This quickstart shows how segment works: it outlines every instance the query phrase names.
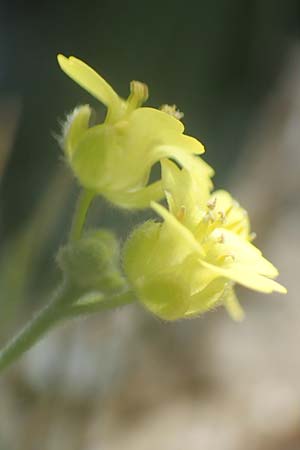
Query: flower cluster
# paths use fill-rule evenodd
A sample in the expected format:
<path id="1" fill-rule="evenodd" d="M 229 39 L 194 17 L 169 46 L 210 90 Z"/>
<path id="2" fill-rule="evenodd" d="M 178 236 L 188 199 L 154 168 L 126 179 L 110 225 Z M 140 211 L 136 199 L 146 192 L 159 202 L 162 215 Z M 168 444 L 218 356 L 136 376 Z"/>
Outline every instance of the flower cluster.
<path id="1" fill-rule="evenodd" d="M 107 82 L 83 62 L 73 57 L 69 58 L 59 55 L 58 60 L 61 67 L 68 75 L 107 107 L 107 113 L 103 123 L 90 126 L 91 109 L 88 105 L 80 106 L 68 117 L 63 134 L 63 146 L 66 158 L 75 175 L 83 187 L 103 196 L 116 205 L 130 209 L 150 206 L 164 221 L 146 221 L 135 229 L 125 244 L 123 255 L 124 270 L 133 289 L 140 301 L 152 312 L 163 319 L 170 320 L 195 316 L 223 304 L 236 321 L 244 316 L 234 292 L 234 287 L 236 283 L 264 293 L 279 292 L 284 294 L 287 290 L 273 279 L 279 274 L 276 269 L 253 244 L 247 212 L 225 191 L 214 191 L 212 182 L 213 170 L 198 156 L 204 152 L 203 145 L 195 138 L 185 135 L 180 113 L 175 106 L 165 106 L 160 110 L 142 106 L 149 96 L 146 84 L 134 81 L 130 85 L 130 93 L 127 100 L 120 98 Z M 151 169 L 158 161 L 161 165 L 161 179 L 149 183 Z M 163 197 L 167 201 L 168 209 L 158 203 Z"/>

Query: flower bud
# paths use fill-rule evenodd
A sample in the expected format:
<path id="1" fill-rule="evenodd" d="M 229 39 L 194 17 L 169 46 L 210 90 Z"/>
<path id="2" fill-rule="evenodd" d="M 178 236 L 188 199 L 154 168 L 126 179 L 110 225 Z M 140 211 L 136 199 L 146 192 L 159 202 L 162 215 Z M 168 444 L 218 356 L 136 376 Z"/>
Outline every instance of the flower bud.
<path id="1" fill-rule="evenodd" d="M 60 249 L 57 258 L 58 264 L 68 281 L 79 289 L 84 291 L 89 290 L 99 290 L 105 292 L 120 289 L 125 283 L 118 267 L 119 255 L 119 245 L 114 235 L 110 232 L 106 230 L 94 230 L 86 233 L 79 240 L 70 242 L 64 247 Z"/>

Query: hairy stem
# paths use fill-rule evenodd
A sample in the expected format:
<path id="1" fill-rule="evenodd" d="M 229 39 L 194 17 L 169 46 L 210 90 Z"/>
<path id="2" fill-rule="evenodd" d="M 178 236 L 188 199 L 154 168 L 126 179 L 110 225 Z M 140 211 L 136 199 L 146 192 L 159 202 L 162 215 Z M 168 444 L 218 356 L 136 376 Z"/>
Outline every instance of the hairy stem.
<path id="1" fill-rule="evenodd" d="M 61 320 L 97 312 L 108 309 L 112 309 L 123 305 L 131 303 L 135 300 L 131 291 L 125 291 L 121 293 L 117 293 L 109 297 L 105 297 L 100 293 L 97 295 L 91 295 L 91 300 L 89 301 L 87 296 L 83 297 L 83 300 L 76 302 L 81 295 L 70 289 L 66 282 L 58 289 L 48 304 L 34 316 L 32 320 L 14 337 L 6 345 L 0 352 L 0 372 L 10 365 L 29 349 L 56 324 Z"/>
<path id="2" fill-rule="evenodd" d="M 29 349 L 58 322 L 61 320 L 101 311 L 102 310 L 115 308 L 135 301 L 132 291 L 126 290 L 108 296 L 100 292 L 94 292 L 86 293 L 64 281 L 60 287 L 54 294 L 47 305 L 42 309 L 25 325 L 21 331 L 6 344 L 0 352 L 0 371 L 6 368 L 21 356 L 25 352 Z M 95 195 L 93 192 L 84 190 L 80 195 L 78 200 L 70 233 L 70 241 L 80 239 L 84 225 L 88 209 Z"/>
<path id="3" fill-rule="evenodd" d="M 34 316 L 30 322 L 24 326 L 24 327 L 16 336 L 12 338 L 0 352 L 0 371 L 15 361 L 27 350 L 39 340 L 61 317 L 60 310 L 60 305 L 63 304 L 69 300 L 71 293 L 67 284 L 63 284 L 56 292 L 48 304 Z"/>
<path id="4" fill-rule="evenodd" d="M 126 289 L 126 291 L 107 297 L 100 293 L 97 295 L 92 294 L 90 300 L 88 296 L 71 305 L 67 305 L 64 311 L 65 317 L 75 317 L 103 311 L 104 310 L 108 310 L 132 303 L 136 301 L 135 297 L 132 291 Z"/>
<path id="5" fill-rule="evenodd" d="M 78 240 L 81 236 L 84 224 L 86 219 L 87 213 L 92 201 L 95 197 L 95 193 L 91 191 L 87 190 L 83 190 L 80 194 L 77 203 L 74 215 L 71 229 L 70 234 L 70 241 Z"/>

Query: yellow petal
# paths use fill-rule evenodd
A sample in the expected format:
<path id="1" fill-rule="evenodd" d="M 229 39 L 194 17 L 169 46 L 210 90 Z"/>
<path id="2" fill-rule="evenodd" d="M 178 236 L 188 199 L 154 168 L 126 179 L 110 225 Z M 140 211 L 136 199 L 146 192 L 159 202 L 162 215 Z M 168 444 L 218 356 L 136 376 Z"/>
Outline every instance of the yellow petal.
<path id="1" fill-rule="evenodd" d="M 122 101 L 110 85 L 94 70 L 82 61 L 72 56 L 68 58 L 61 54 L 60 53 L 57 57 L 59 65 L 64 72 L 84 89 L 108 107 L 115 108 L 121 108 Z"/>
<path id="2" fill-rule="evenodd" d="M 273 280 L 270 279 L 253 271 L 253 273 L 249 267 L 242 267 L 241 265 L 237 265 L 231 268 L 226 268 L 220 267 L 216 265 L 211 264 L 201 259 L 200 263 L 205 267 L 214 271 L 220 275 L 251 289 L 266 293 L 277 292 L 281 293 L 285 293 L 288 291 L 283 286 Z"/>
<path id="3" fill-rule="evenodd" d="M 225 214 L 226 219 L 224 225 L 225 228 L 234 232 L 242 236 L 247 239 L 249 238 L 250 228 L 249 219 L 246 210 L 239 206 L 239 205 L 231 196 L 227 191 L 223 190 L 218 190 L 213 192 L 211 196 L 211 202 L 216 202 L 215 210 L 220 211 Z"/>
<path id="4" fill-rule="evenodd" d="M 166 144 L 157 146 L 155 150 L 156 158 L 158 160 L 165 158 L 172 158 L 182 167 L 193 173 L 202 180 L 203 185 L 206 189 L 207 195 L 206 193 L 207 198 L 212 187 L 212 183 L 211 178 L 214 173 L 213 169 L 201 158 L 197 156 L 190 153 L 183 148 L 173 145 Z"/>
<path id="5" fill-rule="evenodd" d="M 206 178 L 201 179 L 198 173 L 193 174 L 185 169 L 180 170 L 175 163 L 167 159 L 163 159 L 161 162 L 162 174 L 162 180 L 165 193 L 168 203 L 170 212 L 188 227 L 195 225 L 199 222 L 201 215 L 201 208 L 204 208 L 208 199 L 208 183 Z"/>
<path id="6" fill-rule="evenodd" d="M 132 144 L 139 149 L 144 146 L 148 146 L 150 141 L 151 142 L 155 141 L 156 144 L 163 143 L 169 140 L 169 136 L 174 134 L 181 134 L 184 130 L 183 124 L 175 118 L 159 110 L 148 107 L 140 107 L 132 112 L 129 118 L 128 138 L 132 137 L 132 142 L 128 143 L 130 147 Z"/>
<path id="7" fill-rule="evenodd" d="M 135 191 L 119 192 L 108 191 L 107 194 L 104 190 L 104 195 L 111 201 L 121 207 L 133 209 L 146 208 L 150 206 L 151 201 L 159 201 L 163 196 L 162 182 L 160 180 L 145 187 L 139 189 Z"/>
<path id="8" fill-rule="evenodd" d="M 188 250 L 196 252 L 200 255 L 204 256 L 203 247 L 198 243 L 194 237 L 194 235 L 171 214 L 163 207 L 157 203 L 151 201 L 151 206 L 165 221 L 166 225 L 170 227 L 178 236 L 178 240 L 182 240 L 182 242 L 190 249 Z"/>
<path id="9" fill-rule="evenodd" d="M 278 271 L 273 264 L 263 257 L 261 251 L 255 246 L 238 235 L 229 230 L 222 228 L 216 228 L 210 235 L 211 239 L 217 241 L 219 237 L 222 238 L 222 243 L 218 244 L 214 249 L 216 253 L 219 252 L 220 255 L 232 255 L 233 258 L 224 259 L 224 264 L 226 267 L 233 266 L 236 264 L 244 265 L 246 267 L 253 267 L 253 270 L 260 274 L 273 278 L 278 275 Z"/>
<path id="10" fill-rule="evenodd" d="M 174 135 L 169 137 L 168 143 L 169 145 L 173 145 L 177 147 L 183 148 L 192 154 L 199 155 L 203 154 L 205 151 L 205 149 L 203 145 L 200 141 L 193 137 L 187 135 L 181 134 L 179 135 Z"/>

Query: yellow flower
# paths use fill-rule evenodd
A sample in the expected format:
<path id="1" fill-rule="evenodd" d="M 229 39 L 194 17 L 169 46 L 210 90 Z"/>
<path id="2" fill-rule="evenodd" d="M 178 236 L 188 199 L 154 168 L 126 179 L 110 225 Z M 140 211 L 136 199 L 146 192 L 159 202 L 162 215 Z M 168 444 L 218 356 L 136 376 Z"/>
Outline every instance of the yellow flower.
<path id="1" fill-rule="evenodd" d="M 278 275 L 277 269 L 263 257 L 260 251 L 252 244 L 248 217 L 246 211 L 239 206 L 227 192 L 220 190 L 208 195 L 196 171 L 180 170 L 172 161 L 162 161 L 162 177 L 169 210 L 156 203 L 152 203 L 153 209 L 164 219 L 163 223 L 148 221 L 135 230 L 125 245 L 124 256 L 124 269 L 142 303 L 152 312 L 164 319 L 169 320 L 194 316 L 223 304 L 234 319 L 239 320 L 244 316 L 234 292 L 234 284 L 238 283 L 251 289 L 266 293 L 276 292 L 285 293 L 286 289 L 272 279 Z"/>
<path id="2" fill-rule="evenodd" d="M 142 106 L 148 97 L 148 90 L 145 84 L 135 81 L 130 83 L 130 94 L 127 100 L 122 99 L 104 79 L 85 63 L 74 57 L 67 58 L 62 55 L 58 55 L 58 62 L 63 71 L 82 87 L 107 107 L 107 113 L 104 123 L 90 127 L 91 108 L 87 105 L 76 108 L 68 118 L 64 128 L 63 143 L 65 154 L 72 169 L 82 186 L 102 195 L 115 204 L 127 208 L 139 208 L 148 206 L 152 200 L 160 200 L 163 196 L 161 180 L 149 183 L 149 178 L 152 166 L 163 158 L 172 158 L 182 166 L 187 168 L 196 167 L 199 174 L 208 191 L 211 186 L 210 178 L 213 174 L 213 170 L 202 160 L 195 156 L 204 153 L 204 147 L 199 141 L 192 137 L 183 134 L 184 128 L 183 124 L 172 115 L 156 109 Z"/>

